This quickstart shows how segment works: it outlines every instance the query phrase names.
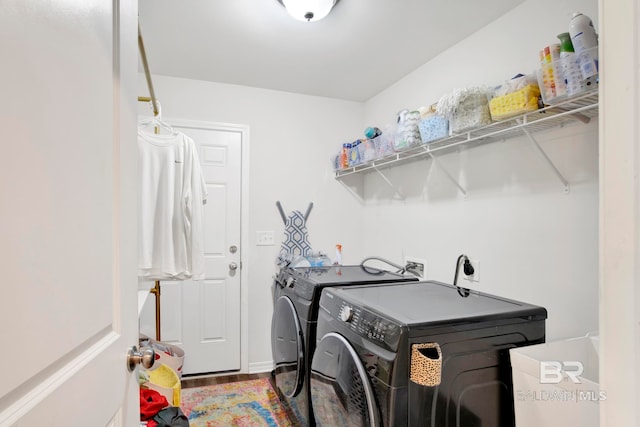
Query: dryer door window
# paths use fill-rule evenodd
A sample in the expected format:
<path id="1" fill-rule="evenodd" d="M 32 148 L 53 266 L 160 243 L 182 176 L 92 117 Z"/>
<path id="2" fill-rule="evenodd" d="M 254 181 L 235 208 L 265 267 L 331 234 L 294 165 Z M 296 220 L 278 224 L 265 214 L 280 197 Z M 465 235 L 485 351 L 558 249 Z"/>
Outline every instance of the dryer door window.
<path id="1" fill-rule="evenodd" d="M 374 394 L 365 368 L 356 351 L 346 338 L 336 332 L 331 332 L 323 336 L 314 353 L 311 371 L 311 392 L 312 406 L 317 426 L 341 426 L 376 427 L 380 425 L 379 411 L 374 398 Z"/>
<path id="2" fill-rule="evenodd" d="M 275 339 L 273 341 L 274 348 L 275 380 L 277 386 L 281 393 L 288 398 L 292 398 L 299 394 L 302 386 L 304 371 L 304 348 L 303 333 L 297 313 L 291 299 L 285 296 L 281 296 L 276 303 L 272 334 Z"/>

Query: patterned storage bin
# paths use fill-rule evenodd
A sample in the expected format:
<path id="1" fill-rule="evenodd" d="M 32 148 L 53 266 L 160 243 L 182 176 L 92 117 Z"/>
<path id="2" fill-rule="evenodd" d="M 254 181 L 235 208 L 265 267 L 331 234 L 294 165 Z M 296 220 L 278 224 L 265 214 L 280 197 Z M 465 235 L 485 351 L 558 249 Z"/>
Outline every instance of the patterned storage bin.
<path id="1" fill-rule="evenodd" d="M 425 143 L 429 143 L 448 136 L 449 134 L 449 121 L 445 118 L 435 114 L 429 116 L 422 119 L 419 124 L 419 130 L 422 142 Z"/>
<path id="2" fill-rule="evenodd" d="M 374 147 L 375 145 L 376 158 L 384 157 L 392 154 L 395 152 L 392 139 L 389 134 L 385 132 L 381 135 L 373 139 Z"/>
<path id="3" fill-rule="evenodd" d="M 453 133 L 461 133 L 492 123 L 491 115 L 489 109 L 486 87 L 471 87 L 463 89 L 457 89 L 441 98 L 437 105 L 437 113 L 443 116 L 449 118 L 451 129 Z"/>
<path id="4" fill-rule="evenodd" d="M 335 162 L 336 170 L 341 170 L 345 169 L 349 167 L 349 161 L 351 145 L 350 143 L 343 143 L 341 149 Z"/>
<path id="5" fill-rule="evenodd" d="M 341 154 L 339 153 L 335 155 L 330 158 L 334 171 L 336 171 L 343 169 L 342 168 L 340 161 Z"/>
<path id="6" fill-rule="evenodd" d="M 439 385 L 441 381 L 442 359 L 442 353 L 440 347 L 437 343 L 424 343 L 422 344 L 412 344 L 411 350 L 410 380 L 417 384 L 425 386 L 435 386 Z"/>
<path id="7" fill-rule="evenodd" d="M 360 140 L 356 140 L 350 144 L 348 162 L 348 166 L 351 167 L 359 165 L 361 162 L 359 147 L 360 143 Z"/>
<path id="8" fill-rule="evenodd" d="M 463 102 L 460 103 L 458 108 L 452 116 L 450 121 L 452 132 L 457 133 L 465 132 L 492 123 L 492 120 L 486 95 L 475 95 L 467 97 Z"/>
<path id="9" fill-rule="evenodd" d="M 417 111 L 401 110 L 397 116 L 397 124 L 394 141 L 394 147 L 397 151 L 420 143 L 420 135 L 418 127 L 420 119 L 420 113 Z"/>
<path id="10" fill-rule="evenodd" d="M 575 96 L 579 96 L 593 90 L 597 90 L 598 82 L 598 75 L 583 79 L 580 70 L 580 59 L 587 55 L 587 62 L 594 61 L 594 64 L 598 65 L 598 47 L 586 50 L 582 53 L 567 57 L 555 59 L 547 63 L 541 63 L 541 68 L 537 70 L 537 81 L 540 88 L 543 102 L 547 105 L 554 105 Z"/>
<path id="11" fill-rule="evenodd" d="M 376 151 L 374 142 L 370 139 L 361 140 L 361 144 L 357 147 L 359 147 L 360 156 L 362 163 L 367 163 L 376 159 Z"/>

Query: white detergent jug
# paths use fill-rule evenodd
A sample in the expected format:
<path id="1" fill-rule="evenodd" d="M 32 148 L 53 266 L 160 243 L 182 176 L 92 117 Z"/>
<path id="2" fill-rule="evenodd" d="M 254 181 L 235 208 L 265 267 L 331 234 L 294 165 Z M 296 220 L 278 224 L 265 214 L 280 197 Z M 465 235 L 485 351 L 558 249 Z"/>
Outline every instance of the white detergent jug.
<path id="1" fill-rule="evenodd" d="M 584 79 L 594 78 L 598 73 L 598 54 L 597 50 L 598 44 L 598 38 L 591 19 L 581 13 L 574 13 L 570 22 L 570 28 L 569 32 L 575 52 L 578 57 L 578 61 L 582 75 Z"/>

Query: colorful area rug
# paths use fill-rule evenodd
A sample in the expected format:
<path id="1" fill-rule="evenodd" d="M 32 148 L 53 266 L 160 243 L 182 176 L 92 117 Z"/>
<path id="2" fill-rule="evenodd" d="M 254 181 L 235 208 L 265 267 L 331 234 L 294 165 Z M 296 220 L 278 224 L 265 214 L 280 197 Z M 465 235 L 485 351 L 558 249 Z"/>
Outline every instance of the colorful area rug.
<path id="1" fill-rule="evenodd" d="M 225 426 L 256 427 L 260 426 L 277 427 L 289 427 L 293 425 L 289 420 L 284 409 L 268 379 L 259 379 L 216 385 L 183 389 L 181 408 L 189 420 L 190 427 L 221 427 Z"/>

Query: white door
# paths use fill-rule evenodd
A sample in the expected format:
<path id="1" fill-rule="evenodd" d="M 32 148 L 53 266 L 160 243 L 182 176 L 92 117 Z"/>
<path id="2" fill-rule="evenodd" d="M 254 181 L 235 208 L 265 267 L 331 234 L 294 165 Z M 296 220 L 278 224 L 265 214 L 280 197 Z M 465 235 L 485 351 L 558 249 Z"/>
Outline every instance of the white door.
<path id="1" fill-rule="evenodd" d="M 185 351 L 184 374 L 196 374 L 240 370 L 241 286 L 240 278 L 241 256 L 241 157 L 243 141 L 246 137 L 246 128 L 195 122 L 179 122 L 167 120 L 176 129 L 190 136 L 196 143 L 208 192 L 204 218 L 205 266 L 205 280 L 176 282 L 166 281 L 161 282 L 161 341 L 180 345 Z M 148 335 L 155 336 L 153 304 L 148 304 L 141 330 Z"/>
<path id="2" fill-rule="evenodd" d="M 55 426 L 66 427 L 137 426 L 139 400 L 136 379 L 125 367 L 126 349 L 137 342 L 136 279 L 136 64 L 137 2 L 106 2 L 102 0 L 3 0 L 0 4 L 0 50 L 3 59 L 0 69 L 0 128 L 2 151 L 0 174 L 0 256 L 3 276 L 0 300 L 0 338 L 2 345 L 0 360 L 0 426 Z"/>

